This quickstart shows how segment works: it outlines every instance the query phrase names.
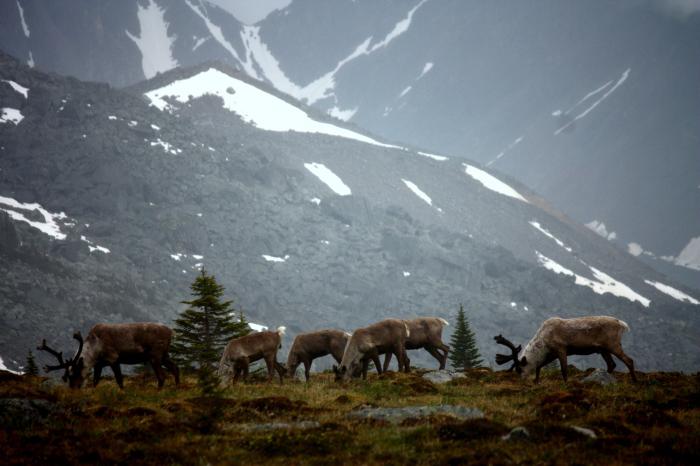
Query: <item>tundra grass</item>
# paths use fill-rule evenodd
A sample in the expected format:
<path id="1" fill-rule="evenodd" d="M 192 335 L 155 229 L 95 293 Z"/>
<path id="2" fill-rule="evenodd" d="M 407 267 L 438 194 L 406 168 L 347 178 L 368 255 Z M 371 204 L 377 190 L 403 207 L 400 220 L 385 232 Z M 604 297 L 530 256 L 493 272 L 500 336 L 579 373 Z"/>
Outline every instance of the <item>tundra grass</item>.
<path id="1" fill-rule="evenodd" d="M 219 399 L 201 397 L 195 378 L 185 377 L 179 389 L 172 386 L 172 378 L 160 392 L 154 381 L 140 376 L 127 378 L 124 391 L 107 378 L 96 389 L 43 388 L 41 378 L 6 376 L 0 379 L 0 398 L 47 399 L 56 405 L 52 415 L 21 427 L 0 426 L 0 448 L 3 464 L 287 464 L 600 464 L 700 464 L 700 376 L 675 373 L 641 373 L 639 383 L 632 383 L 626 374 L 616 373 L 619 383 L 607 386 L 581 383 L 584 372 L 574 370 L 566 384 L 555 371 L 546 372 L 540 385 L 524 382 L 512 373 L 472 370 L 462 379 L 436 386 L 415 374 L 389 373 L 343 384 L 334 382 L 332 374 L 314 374 L 310 383 L 286 380 L 284 385 L 256 380 L 230 386 Z M 378 421 L 350 419 L 347 414 L 361 407 L 403 407 L 443 404 L 481 408 L 485 418 L 462 421 L 444 415 L 405 421 L 397 425 Z M 502 440 L 503 436 L 519 425 L 528 429 L 529 438 Z M 572 425 L 593 430 L 595 439 L 577 432 Z M 292 427 L 269 429 L 284 423 Z"/>

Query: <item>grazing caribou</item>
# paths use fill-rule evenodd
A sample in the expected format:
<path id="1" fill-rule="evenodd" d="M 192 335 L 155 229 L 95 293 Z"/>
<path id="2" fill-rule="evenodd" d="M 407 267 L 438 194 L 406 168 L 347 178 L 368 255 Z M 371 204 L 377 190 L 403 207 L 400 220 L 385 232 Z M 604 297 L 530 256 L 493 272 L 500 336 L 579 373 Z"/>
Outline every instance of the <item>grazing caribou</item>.
<path id="1" fill-rule="evenodd" d="M 336 380 L 348 380 L 352 377 L 356 377 L 362 372 L 362 379 L 366 378 L 367 368 L 370 360 L 374 362 L 378 374 L 382 373 L 379 359 L 379 355 L 391 352 L 396 356 L 399 364 L 399 371 L 408 369 L 410 362 L 406 354 L 405 343 L 410 331 L 405 321 L 396 319 L 386 319 L 371 325 L 355 330 L 346 347 L 339 367 L 333 366 Z"/>
<path id="2" fill-rule="evenodd" d="M 307 333 L 303 333 L 296 336 L 289 352 L 286 366 L 289 376 L 294 377 L 298 366 L 303 363 L 306 380 L 308 381 L 311 364 L 314 359 L 330 354 L 335 359 L 337 363 L 341 362 L 346 345 L 351 336 L 349 333 L 339 330 L 327 329 Z"/>
<path id="3" fill-rule="evenodd" d="M 590 316 L 586 317 L 565 319 L 556 317 L 545 320 L 534 336 L 527 345 L 519 357 L 520 346 L 516 347 L 500 335 L 495 338 L 498 343 L 509 347 L 513 355 L 496 355 L 496 362 L 500 365 L 513 360 L 513 368 L 525 377 L 535 372 L 535 383 L 539 381 L 540 371 L 542 367 L 558 358 L 563 379 L 567 381 L 567 355 L 589 355 L 595 353 L 600 353 L 607 365 L 608 372 L 612 373 L 616 365 L 611 355 L 615 355 L 628 367 L 632 380 L 637 381 L 636 377 L 633 360 L 624 353 L 621 344 L 622 335 L 630 329 L 625 322 L 616 318 L 607 316 Z"/>
<path id="4" fill-rule="evenodd" d="M 179 385 L 179 370 L 169 356 L 168 352 L 174 331 L 165 325 L 156 323 L 129 323 L 115 324 L 101 323 L 93 326 L 84 342 L 80 332 L 75 332 L 74 337 L 79 342 L 79 347 L 75 355 L 71 360 L 63 362 L 62 353 L 52 349 L 46 345 L 46 339 L 38 349 L 56 356 L 60 364 L 54 366 L 45 366 L 46 372 L 65 368 L 63 379 L 68 382 L 71 388 L 80 388 L 90 371 L 94 369 L 93 387 L 99 383 L 102 369 L 106 366 L 110 367 L 120 388 L 124 388 L 120 364 L 128 364 L 150 363 L 156 375 L 159 389 L 163 386 L 166 375 L 163 366 L 174 375 L 176 385 Z"/>
<path id="5" fill-rule="evenodd" d="M 445 345 L 441 340 L 443 327 L 450 324 L 444 319 L 435 317 L 422 317 L 405 321 L 408 327 L 410 333 L 406 340 L 405 346 L 407 350 L 413 350 L 423 348 L 431 354 L 434 358 L 438 360 L 440 370 L 445 369 L 449 350 L 449 346 Z M 392 353 L 390 352 L 386 354 L 383 367 L 383 371 L 387 370 L 391 361 Z"/>
<path id="6" fill-rule="evenodd" d="M 278 349 L 281 348 L 281 338 L 285 331 L 285 327 L 281 326 L 275 331 L 268 331 L 256 332 L 230 340 L 223 352 L 219 365 L 218 373 L 222 380 L 230 379 L 230 374 L 234 373 L 233 382 L 237 381 L 241 375 L 245 378 L 249 372 L 249 364 L 263 358 L 267 366 L 268 376 L 268 383 L 273 377 L 273 371 L 277 370 L 281 385 L 285 369 L 276 359 Z"/>

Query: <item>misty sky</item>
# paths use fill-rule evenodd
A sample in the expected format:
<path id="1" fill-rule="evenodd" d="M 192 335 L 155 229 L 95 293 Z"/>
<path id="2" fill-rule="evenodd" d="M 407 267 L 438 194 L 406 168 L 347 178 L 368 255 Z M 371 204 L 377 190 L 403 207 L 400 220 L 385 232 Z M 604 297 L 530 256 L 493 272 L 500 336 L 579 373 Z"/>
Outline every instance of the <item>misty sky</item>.
<path id="1" fill-rule="evenodd" d="M 208 0 L 217 5 L 218 5 L 231 13 L 240 21 L 246 24 L 253 24 L 265 18 L 268 14 L 277 9 L 281 9 L 287 6 L 293 0 Z"/>

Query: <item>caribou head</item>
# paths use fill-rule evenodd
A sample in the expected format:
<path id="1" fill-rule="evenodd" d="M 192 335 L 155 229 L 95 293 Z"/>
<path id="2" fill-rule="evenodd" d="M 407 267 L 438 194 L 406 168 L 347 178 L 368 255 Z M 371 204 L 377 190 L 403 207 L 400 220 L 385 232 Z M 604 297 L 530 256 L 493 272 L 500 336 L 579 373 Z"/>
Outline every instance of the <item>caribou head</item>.
<path id="1" fill-rule="evenodd" d="M 496 343 L 503 345 L 507 347 L 511 350 L 511 355 L 496 354 L 496 362 L 498 365 L 502 365 L 512 361 L 513 365 L 507 371 L 512 371 L 515 369 L 516 372 L 521 373 L 523 368 L 521 366 L 524 361 L 519 360 L 518 356 L 521 350 L 521 345 L 516 346 L 511 342 L 505 338 L 501 335 L 499 335 L 494 337 Z"/>
<path id="2" fill-rule="evenodd" d="M 64 373 L 62 377 L 63 381 L 68 383 L 71 388 L 80 388 L 85 376 L 83 369 L 84 364 L 81 356 L 84 342 L 81 334 L 78 330 L 72 337 L 78 341 L 79 347 L 74 357 L 68 361 L 63 361 L 63 353 L 50 348 L 46 343 L 46 339 L 42 340 L 42 345 L 37 347 L 38 350 L 47 352 L 55 357 L 58 361 L 58 365 L 44 365 L 45 372 L 49 372 L 63 369 Z"/>

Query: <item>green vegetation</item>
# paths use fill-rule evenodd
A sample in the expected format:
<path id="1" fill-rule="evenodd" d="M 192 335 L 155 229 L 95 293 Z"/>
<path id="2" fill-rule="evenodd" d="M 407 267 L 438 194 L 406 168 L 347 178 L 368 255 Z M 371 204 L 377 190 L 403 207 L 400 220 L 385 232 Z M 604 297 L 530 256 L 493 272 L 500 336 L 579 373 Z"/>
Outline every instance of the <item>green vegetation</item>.
<path id="1" fill-rule="evenodd" d="M 217 403 L 221 415 L 213 421 L 206 418 L 212 398 L 201 397 L 196 379 L 187 376 L 178 390 L 169 378 L 161 392 L 141 377 L 127 377 L 123 392 L 107 379 L 95 389 L 70 390 L 62 387 L 52 389 L 41 385 L 41 377 L 0 376 L 0 405 L 8 398 L 46 399 L 54 409 L 30 424 L 16 422 L 12 428 L 0 422 L 0 447 L 3 452 L 3 464 L 270 464 L 573 464 L 605 465 L 616 464 L 700 464 L 700 377 L 675 373 L 640 374 L 640 383 L 632 383 L 626 373 L 616 375 L 619 383 L 608 386 L 581 383 L 588 371 L 571 370 L 570 383 L 563 383 L 558 371 L 546 371 L 539 386 L 522 380 L 514 373 L 477 369 L 466 371 L 466 377 L 443 385 L 433 385 L 417 373 L 399 374 L 392 372 L 344 384 L 335 383 L 331 374 L 314 374 L 309 384 L 287 379 L 283 386 L 255 379 L 226 388 Z M 445 415 L 406 420 L 399 424 L 348 418 L 348 414 L 362 406 L 393 407 L 450 404 L 482 409 L 486 417 L 463 422 Z M 502 440 L 502 436 L 519 425 L 525 427 L 531 436 L 520 440 Z M 571 425 L 592 430 L 597 438 L 578 433 Z"/>
<path id="2" fill-rule="evenodd" d="M 233 318 L 232 301 L 221 301 L 225 288 L 218 284 L 214 276 L 209 274 L 203 269 L 200 274 L 191 285 L 191 293 L 194 299 L 181 302 L 189 306 L 175 322 L 175 337 L 170 350 L 174 360 L 185 368 L 197 367 L 200 387 L 205 396 L 215 395 L 220 381 L 216 374 L 216 365 L 225 346 L 231 339 L 246 335 L 250 330 L 241 311 L 238 321 Z"/>
<path id="3" fill-rule="evenodd" d="M 450 343 L 451 349 L 449 355 L 452 367 L 456 370 L 461 371 L 468 369 L 480 367 L 483 361 L 479 353 L 474 334 L 470 327 L 463 308 L 463 304 L 460 304 L 454 331 L 451 338 Z"/>
<path id="4" fill-rule="evenodd" d="M 33 376 L 37 376 L 39 374 L 39 370 L 34 356 L 31 350 L 29 350 L 28 353 L 25 367 L 24 374 Z"/>
<path id="5" fill-rule="evenodd" d="M 180 365 L 201 367 L 206 366 L 213 366 L 217 363 L 224 348 L 230 339 L 244 335 L 249 332 L 247 324 L 242 314 L 237 322 L 233 316 L 232 301 L 221 301 L 224 291 L 224 287 L 218 284 L 214 276 L 208 274 L 204 269 L 199 274 L 190 287 L 193 300 L 181 302 L 189 306 L 175 321 L 175 337 L 170 351 L 173 358 Z"/>

